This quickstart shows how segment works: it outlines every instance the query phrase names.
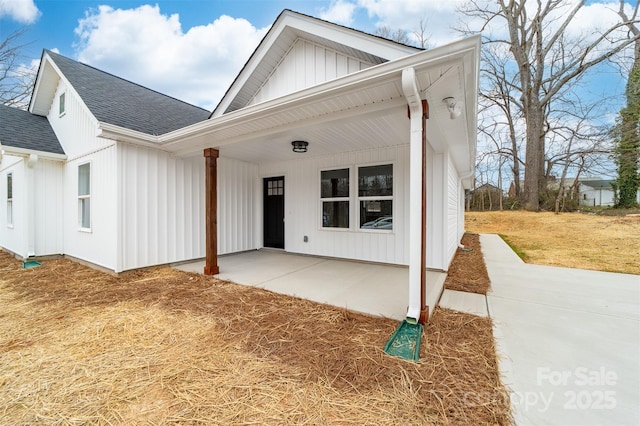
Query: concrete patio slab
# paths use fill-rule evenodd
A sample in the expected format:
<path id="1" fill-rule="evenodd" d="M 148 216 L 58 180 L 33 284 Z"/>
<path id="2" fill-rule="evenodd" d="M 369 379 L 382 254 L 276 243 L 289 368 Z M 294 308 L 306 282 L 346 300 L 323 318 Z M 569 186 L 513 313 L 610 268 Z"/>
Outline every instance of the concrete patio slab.
<path id="1" fill-rule="evenodd" d="M 487 296 L 490 315 L 494 322 L 494 330 L 504 382 L 509 389 L 516 422 L 520 425 L 599 425 L 603 424 L 640 425 L 640 306 L 640 276 L 525 264 L 515 259 L 515 255 L 498 235 L 481 235 L 481 244 L 492 286 L 491 292 Z"/>
<path id="2" fill-rule="evenodd" d="M 484 317 L 489 317 L 488 312 L 486 298 L 485 294 L 479 294 L 446 289 L 445 289 L 442 294 L 440 301 L 438 305 L 441 307 Z"/>
<path id="3" fill-rule="evenodd" d="M 407 313 L 408 291 L 408 268 L 403 266 L 386 265 L 294 254 L 272 250 L 257 250 L 230 255 L 220 256 L 218 261 L 221 273 L 216 278 L 246 285 L 250 285 L 271 291 L 344 308 L 363 313 L 400 320 L 404 319 Z M 427 300 L 431 310 L 435 306 L 441 294 L 446 274 L 441 272 L 427 271 Z M 200 261 L 174 266 L 178 269 L 191 272 L 203 273 L 204 261 Z"/>

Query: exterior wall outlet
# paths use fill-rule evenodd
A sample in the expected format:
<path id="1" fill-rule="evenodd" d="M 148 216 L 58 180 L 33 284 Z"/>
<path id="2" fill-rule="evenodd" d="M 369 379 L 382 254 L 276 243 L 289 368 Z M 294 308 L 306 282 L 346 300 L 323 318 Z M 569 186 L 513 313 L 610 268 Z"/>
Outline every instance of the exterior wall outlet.
<path id="1" fill-rule="evenodd" d="M 305 243 L 308 242 L 308 236 L 305 235 L 303 238 L 303 240 Z"/>

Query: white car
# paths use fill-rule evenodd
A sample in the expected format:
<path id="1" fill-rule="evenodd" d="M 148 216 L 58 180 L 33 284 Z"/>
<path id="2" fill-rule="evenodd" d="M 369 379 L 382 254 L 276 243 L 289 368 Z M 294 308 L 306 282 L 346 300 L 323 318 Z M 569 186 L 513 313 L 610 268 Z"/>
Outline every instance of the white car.
<path id="1" fill-rule="evenodd" d="M 392 216 L 383 216 L 373 221 L 367 222 L 361 225 L 361 229 L 385 229 L 389 230 L 393 228 L 392 227 L 393 221 Z"/>

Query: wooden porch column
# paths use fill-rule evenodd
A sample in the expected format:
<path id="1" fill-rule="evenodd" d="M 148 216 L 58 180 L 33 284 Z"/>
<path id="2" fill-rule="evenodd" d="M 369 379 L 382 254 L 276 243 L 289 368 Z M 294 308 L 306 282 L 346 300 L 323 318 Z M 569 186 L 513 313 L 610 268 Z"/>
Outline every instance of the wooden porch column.
<path id="1" fill-rule="evenodd" d="M 214 275 L 219 273 L 217 246 L 218 242 L 217 233 L 217 160 L 220 152 L 216 149 L 208 148 L 204 150 L 205 164 L 206 186 L 205 206 L 206 212 L 206 245 L 205 250 L 206 260 L 204 270 L 204 275 Z"/>

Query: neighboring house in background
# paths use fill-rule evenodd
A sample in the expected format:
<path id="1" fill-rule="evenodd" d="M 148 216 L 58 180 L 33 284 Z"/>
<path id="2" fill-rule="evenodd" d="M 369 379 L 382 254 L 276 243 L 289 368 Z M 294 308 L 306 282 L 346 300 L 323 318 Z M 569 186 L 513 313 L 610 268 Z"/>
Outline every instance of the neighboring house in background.
<path id="1" fill-rule="evenodd" d="M 615 196 L 612 184 L 615 181 L 611 179 L 579 179 L 580 185 L 579 189 L 580 193 L 580 205 L 585 206 L 614 206 Z"/>
<path id="2" fill-rule="evenodd" d="M 589 178 L 584 178 L 579 180 L 580 182 L 580 205 L 589 206 L 613 206 L 615 202 L 615 193 L 613 187 L 615 180 L 611 179 Z M 638 189 L 636 200 L 640 205 L 640 189 Z"/>
<path id="3" fill-rule="evenodd" d="M 467 209 L 472 210 L 482 211 L 489 210 L 498 210 L 501 205 L 501 201 L 504 197 L 504 192 L 498 187 L 489 183 L 485 183 L 466 193 L 467 201 Z"/>
<path id="4" fill-rule="evenodd" d="M 81 259 L 116 272 L 143 267 L 206 257 L 205 274 L 218 273 L 217 255 L 271 247 L 297 253 L 409 266 L 409 317 L 417 319 L 428 304 L 432 309 L 438 299 L 424 301 L 424 268 L 447 270 L 464 231 L 464 189 L 469 189 L 474 171 L 480 40 L 477 36 L 427 51 L 417 49 L 291 11 L 285 10 L 277 19 L 212 114 L 45 50 L 29 112 L 46 117 L 64 152 L 51 160 L 51 170 L 47 183 L 61 189 L 56 193 L 35 182 L 28 195 L 39 201 L 24 207 L 39 206 L 52 225 L 29 224 L 35 242 L 33 250 L 8 245 L 6 217 L 0 216 L 0 244 L 23 257 L 59 253 Z M 19 176 L 5 157 L 0 164 L 0 179 L 6 183 L 10 173 L 15 204 L 18 200 Z M 10 155 L 27 170 L 31 151 L 27 149 Z M 46 250 L 39 251 L 39 239 L 54 238 Z M 426 150 L 426 168 L 422 164 L 423 137 Z M 426 229 L 426 251 L 420 237 Z"/>

